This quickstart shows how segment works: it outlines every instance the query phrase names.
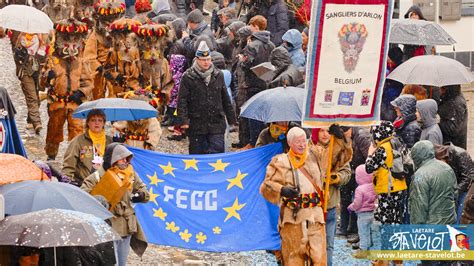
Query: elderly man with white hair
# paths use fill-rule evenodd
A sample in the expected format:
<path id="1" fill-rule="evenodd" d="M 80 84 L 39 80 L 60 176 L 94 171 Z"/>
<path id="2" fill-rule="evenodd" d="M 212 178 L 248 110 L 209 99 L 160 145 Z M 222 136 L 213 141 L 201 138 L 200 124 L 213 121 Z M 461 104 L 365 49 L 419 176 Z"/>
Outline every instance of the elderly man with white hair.
<path id="1" fill-rule="evenodd" d="M 287 139 L 290 149 L 288 153 L 279 154 L 274 157 L 267 168 L 266 177 L 260 188 L 261 194 L 269 201 L 280 206 L 280 216 L 278 227 L 282 242 L 283 265 L 305 265 L 306 258 L 315 265 L 326 265 L 326 247 L 325 224 L 322 206 L 323 199 L 321 175 L 316 157 L 309 149 L 305 131 L 298 127 L 294 127 L 287 132 Z"/>

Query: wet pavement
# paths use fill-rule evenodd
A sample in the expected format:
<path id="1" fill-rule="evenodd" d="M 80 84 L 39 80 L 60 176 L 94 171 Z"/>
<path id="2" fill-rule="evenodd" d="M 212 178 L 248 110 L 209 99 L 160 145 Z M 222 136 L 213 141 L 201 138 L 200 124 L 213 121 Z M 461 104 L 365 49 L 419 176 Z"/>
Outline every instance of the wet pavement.
<path id="1" fill-rule="evenodd" d="M 218 253 L 202 252 L 162 246 L 150 245 L 144 255 L 141 259 L 131 252 L 129 258 L 129 265 L 161 265 L 166 264 L 205 265 L 277 265 L 274 256 L 263 251 L 244 252 L 234 253 Z M 11 48 L 8 38 L 0 39 L 0 62 L 2 62 L 2 67 L 0 71 L 0 84 L 7 88 L 17 110 L 16 119 L 18 128 L 28 153 L 29 159 L 35 159 L 47 160 L 44 151 L 46 130 L 48 118 L 45 101 L 42 102 L 40 110 L 43 124 L 43 129 L 40 135 L 35 135 L 33 129 L 27 128 L 26 117 L 27 112 L 24 97 L 18 80 L 15 74 L 15 66 L 13 60 Z M 344 238 L 336 237 L 334 256 L 334 265 L 370 265 L 369 261 L 358 261 L 353 259 L 351 255 L 354 252 Z M 178 153 L 183 154 L 187 153 L 187 141 L 176 142 L 167 140 L 166 136 L 170 133 L 164 128 L 159 151 L 169 153 Z M 463 89 L 468 101 L 468 106 L 472 106 L 474 99 L 474 86 L 470 86 Z M 63 154 L 67 146 L 67 140 L 60 145 L 59 153 L 54 164 L 60 168 L 62 163 Z M 470 108 L 469 132 L 474 132 L 474 108 Z M 474 149 L 474 140 L 469 133 L 469 145 L 468 149 L 472 156 Z M 231 137 L 232 141 L 237 140 L 237 134 L 232 132 Z M 67 139 L 67 132 L 65 132 L 65 139 Z"/>

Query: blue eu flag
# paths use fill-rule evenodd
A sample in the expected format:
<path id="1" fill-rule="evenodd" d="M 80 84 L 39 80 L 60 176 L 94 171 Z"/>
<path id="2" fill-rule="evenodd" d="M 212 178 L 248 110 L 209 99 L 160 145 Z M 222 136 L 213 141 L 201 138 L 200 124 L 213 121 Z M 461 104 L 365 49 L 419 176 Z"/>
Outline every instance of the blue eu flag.
<path id="1" fill-rule="evenodd" d="M 130 149 L 134 154 L 132 165 L 147 186 L 150 193 L 150 201 L 145 204 L 139 204 L 135 206 L 136 213 L 146 235 L 148 242 L 160 245 L 165 245 L 205 251 L 225 252 L 280 249 L 280 240 L 277 228 L 279 211 L 278 207 L 270 204 L 259 194 L 259 188 L 264 178 L 267 166 L 273 156 L 282 152 L 281 144 L 274 144 L 241 152 L 206 155 L 172 155 L 131 148 Z"/>

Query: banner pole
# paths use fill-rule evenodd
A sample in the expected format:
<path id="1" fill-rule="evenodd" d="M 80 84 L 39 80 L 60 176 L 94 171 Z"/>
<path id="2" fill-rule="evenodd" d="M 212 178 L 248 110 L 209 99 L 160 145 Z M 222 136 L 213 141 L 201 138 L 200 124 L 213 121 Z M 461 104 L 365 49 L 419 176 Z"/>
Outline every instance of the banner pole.
<path id="1" fill-rule="evenodd" d="M 325 217 L 327 216 L 327 207 L 329 199 L 329 188 L 330 184 L 329 183 L 331 176 L 332 157 L 334 144 L 334 135 L 331 134 L 329 145 L 328 156 L 328 163 L 326 173 L 325 185 L 324 192 L 324 204 L 323 209 Z"/>

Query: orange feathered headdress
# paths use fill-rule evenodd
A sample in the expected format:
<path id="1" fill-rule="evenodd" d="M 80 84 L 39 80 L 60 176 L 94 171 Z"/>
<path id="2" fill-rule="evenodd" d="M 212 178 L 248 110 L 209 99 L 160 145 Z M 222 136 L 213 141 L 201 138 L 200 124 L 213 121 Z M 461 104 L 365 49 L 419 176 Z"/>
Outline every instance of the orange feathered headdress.
<path id="1" fill-rule="evenodd" d="M 155 39 L 161 38 L 167 36 L 169 31 L 169 27 L 167 25 L 159 24 L 146 24 L 139 27 L 134 31 L 137 35 L 138 36 L 142 38 L 157 38 Z"/>
<path id="2" fill-rule="evenodd" d="M 129 33 L 136 32 L 136 30 L 143 24 L 139 21 L 134 19 L 125 18 L 121 18 L 111 23 L 109 27 L 111 31 L 111 33 Z"/>
<path id="3" fill-rule="evenodd" d="M 103 18 L 110 19 L 117 18 L 121 16 L 125 13 L 126 7 L 125 3 L 118 2 L 98 1 L 93 5 L 96 15 Z"/>
<path id="4" fill-rule="evenodd" d="M 72 18 L 68 19 L 66 19 L 58 21 L 54 26 L 56 33 L 61 34 L 74 34 L 86 36 L 88 32 L 88 26 L 84 23 Z"/>

